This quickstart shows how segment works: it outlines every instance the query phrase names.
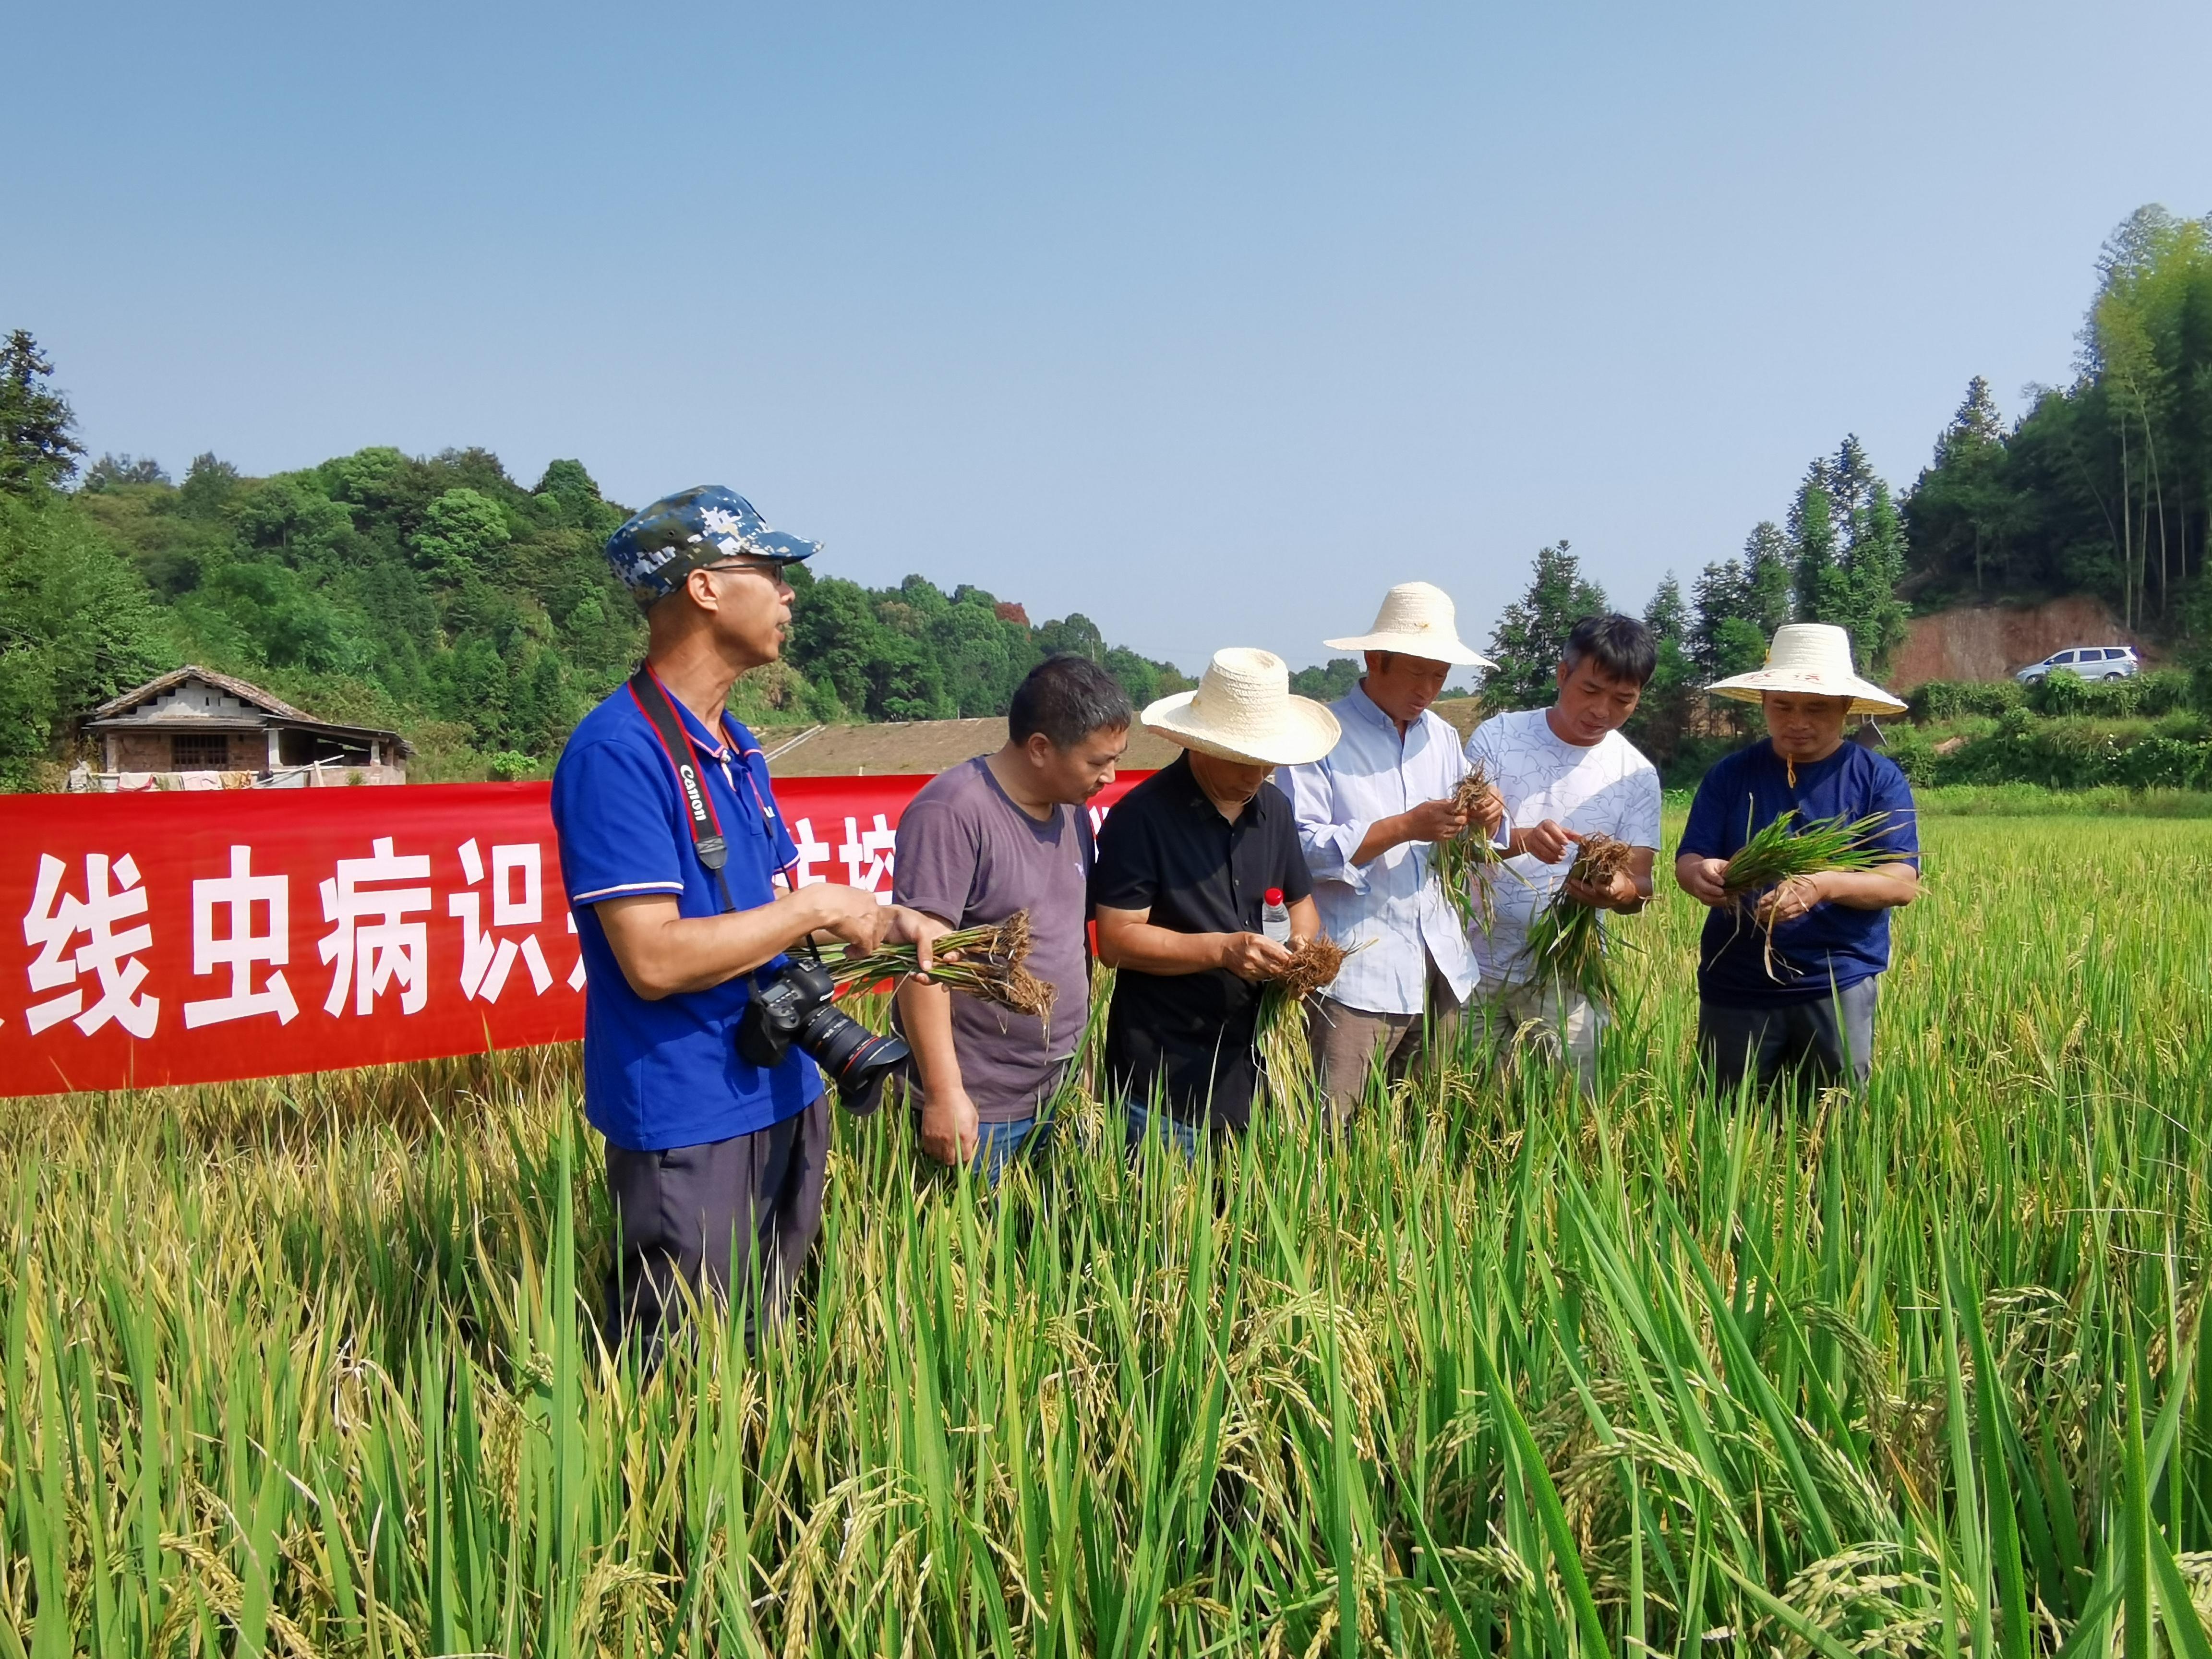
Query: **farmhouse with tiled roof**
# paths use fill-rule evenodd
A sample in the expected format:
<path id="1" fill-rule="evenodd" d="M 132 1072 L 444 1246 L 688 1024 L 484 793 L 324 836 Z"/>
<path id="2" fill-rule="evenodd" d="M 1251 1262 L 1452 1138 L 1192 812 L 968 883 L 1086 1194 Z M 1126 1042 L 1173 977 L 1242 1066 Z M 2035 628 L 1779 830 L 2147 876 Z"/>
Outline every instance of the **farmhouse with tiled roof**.
<path id="1" fill-rule="evenodd" d="M 290 787 L 403 783 L 411 746 L 394 732 L 323 721 L 244 680 L 188 664 L 102 703 L 86 718 L 82 729 L 101 744 L 101 769 L 72 774 L 72 788 L 112 792 L 154 788 Z"/>

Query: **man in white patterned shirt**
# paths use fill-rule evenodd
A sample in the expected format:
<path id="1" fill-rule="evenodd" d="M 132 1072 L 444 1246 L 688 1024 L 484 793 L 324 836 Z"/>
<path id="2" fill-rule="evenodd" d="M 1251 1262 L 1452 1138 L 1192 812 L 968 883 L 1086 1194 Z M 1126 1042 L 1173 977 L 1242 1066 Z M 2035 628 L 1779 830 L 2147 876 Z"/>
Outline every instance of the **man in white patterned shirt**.
<path id="1" fill-rule="evenodd" d="M 1332 708 L 1342 730 L 1337 746 L 1322 761 L 1287 769 L 1285 783 L 1310 872 L 1322 930 L 1352 954 L 1334 982 L 1311 1000 L 1309 1027 L 1322 1090 L 1339 1121 L 1351 1115 L 1375 1074 L 1394 1077 L 1455 1041 L 1461 1012 L 1477 983 L 1477 965 L 1465 931 L 1431 870 L 1430 845 L 1460 834 L 1469 821 L 1450 799 L 1468 769 L 1454 730 L 1429 708 L 1453 667 L 1491 665 L 1456 637 L 1453 601 L 1433 585 L 1414 582 L 1391 589 L 1369 635 L 1324 643 L 1364 653 L 1366 677 Z M 1502 819 L 1503 804 L 1492 796 L 1477 815 L 1492 833 Z"/>
<path id="2" fill-rule="evenodd" d="M 1509 1043 L 1570 1060 L 1583 1093 L 1595 1094 L 1598 1035 L 1610 1012 L 1542 973 L 1526 956 L 1529 925 L 1560 889 L 1594 908 L 1633 914 L 1650 900 L 1661 828 L 1661 781 L 1652 763 L 1620 734 L 1656 665 L 1656 647 L 1644 623 L 1618 614 L 1583 618 L 1573 630 L 1556 672 L 1557 697 L 1551 708 L 1498 714 L 1477 727 L 1466 747 L 1468 763 L 1481 765 L 1504 797 L 1510 823 L 1508 872 L 1492 884 L 1498 916 L 1492 929 L 1472 940 L 1484 987 L 1475 1011 L 1483 1043 L 1495 1059 Z M 1627 866 L 1603 889 L 1568 879 L 1578 838 L 1593 831 L 1612 836 L 1634 848 Z"/>

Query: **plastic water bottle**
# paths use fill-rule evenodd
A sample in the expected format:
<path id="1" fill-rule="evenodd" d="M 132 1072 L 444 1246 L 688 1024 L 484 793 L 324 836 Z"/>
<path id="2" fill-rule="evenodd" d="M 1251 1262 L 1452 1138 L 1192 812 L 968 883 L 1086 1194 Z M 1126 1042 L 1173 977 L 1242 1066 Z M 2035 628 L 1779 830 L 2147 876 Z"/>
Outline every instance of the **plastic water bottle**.
<path id="1" fill-rule="evenodd" d="M 1291 921 L 1282 890 L 1271 887 L 1265 891 L 1262 915 L 1262 931 L 1265 938 L 1287 945 L 1291 939 Z"/>

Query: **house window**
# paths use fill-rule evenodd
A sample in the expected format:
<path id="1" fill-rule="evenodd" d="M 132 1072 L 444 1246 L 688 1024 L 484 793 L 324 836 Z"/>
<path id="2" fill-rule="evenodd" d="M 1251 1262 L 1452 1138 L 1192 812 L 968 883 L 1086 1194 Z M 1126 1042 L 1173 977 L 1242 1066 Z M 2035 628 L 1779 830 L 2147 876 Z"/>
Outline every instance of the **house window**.
<path id="1" fill-rule="evenodd" d="M 221 770 L 228 765 L 228 739 L 223 734 L 205 735 L 177 735 L 172 738 L 172 766 L 174 770 Z"/>

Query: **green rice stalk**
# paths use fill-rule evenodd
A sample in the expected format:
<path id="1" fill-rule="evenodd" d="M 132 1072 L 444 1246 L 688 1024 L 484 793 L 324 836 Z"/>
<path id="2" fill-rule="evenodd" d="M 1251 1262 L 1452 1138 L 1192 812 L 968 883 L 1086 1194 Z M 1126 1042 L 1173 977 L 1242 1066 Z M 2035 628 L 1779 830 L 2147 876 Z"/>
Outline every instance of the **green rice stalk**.
<path id="1" fill-rule="evenodd" d="M 1812 821 L 1794 832 L 1790 826 L 1797 815 L 1793 808 L 1758 830 L 1729 861 L 1722 884 L 1731 896 L 1747 896 L 1777 885 L 1795 877 L 1836 871 L 1866 872 L 1899 861 L 1903 854 L 1867 844 L 1887 825 L 1889 814 L 1877 811 L 1850 823 L 1839 819 Z"/>
<path id="2" fill-rule="evenodd" d="M 1701 1085 L 1694 1060 L 1698 906 L 1654 908 L 1613 963 L 1623 989 L 1604 1099 L 1571 1114 L 1444 1065 L 1411 1074 L 1405 1111 L 1362 1113 L 1319 1156 L 1305 1126 L 1277 1110 L 1207 1146 L 1207 1174 L 1124 1155 L 1118 1090 L 1082 1109 L 1106 1133 L 1060 1138 L 1044 1181 L 948 1186 L 914 1150 L 910 1114 L 834 1121 L 820 1242 L 792 1318 L 754 1334 L 713 1299 L 653 1373 L 602 1350 L 597 1322 L 613 1224 L 574 1043 L 266 1081 L 0 1101 L 0 1656 L 262 1652 L 345 1659 L 443 1651 L 767 1656 L 1407 1653 L 1905 1654 L 1968 1650 L 1987 1627 L 1987 1655 L 2203 1651 L 2193 1605 L 2212 1583 L 2212 1206 L 2203 1151 L 2212 1133 L 2212 907 L 2202 821 L 1930 817 L 1931 856 L 1973 872 L 1972 922 L 1928 905 L 1900 912 L 1875 1089 L 1848 1105 L 1782 1092 L 1753 1112 Z"/>
<path id="3" fill-rule="evenodd" d="M 1452 799 L 1455 807 L 1470 817 L 1468 827 L 1456 836 L 1433 845 L 1431 866 L 1442 884 L 1445 896 L 1468 931 L 1479 927 L 1486 937 L 1496 923 L 1495 880 L 1506 870 L 1505 857 L 1474 818 L 1475 809 L 1493 786 L 1486 767 L 1478 762 L 1455 787 Z"/>
<path id="4" fill-rule="evenodd" d="M 1531 924 L 1521 958 L 1533 966 L 1539 977 L 1554 979 L 1565 988 L 1576 990 L 1594 1001 L 1611 1006 L 1616 988 L 1597 909 L 1570 896 L 1563 884 Z M 1626 866 L 1632 850 L 1626 843 L 1595 831 L 1583 838 L 1568 879 L 1606 885 Z"/>
<path id="5" fill-rule="evenodd" d="M 1850 823 L 1841 819 L 1810 821 L 1794 832 L 1790 826 L 1798 813 L 1792 808 L 1755 832 L 1728 862 L 1722 885 L 1738 910 L 1750 909 L 1757 896 L 1794 878 L 1832 872 L 1864 872 L 1903 861 L 1905 854 L 1870 845 L 1873 837 L 1887 827 L 1890 814 L 1877 811 Z M 1772 920 L 1761 922 L 1765 964 L 1769 976 L 1778 980 L 1772 940 Z"/>

